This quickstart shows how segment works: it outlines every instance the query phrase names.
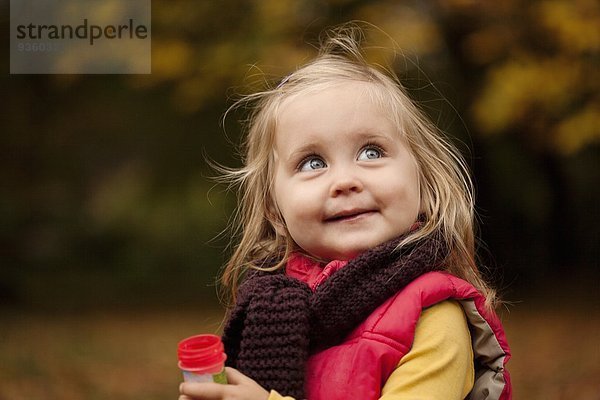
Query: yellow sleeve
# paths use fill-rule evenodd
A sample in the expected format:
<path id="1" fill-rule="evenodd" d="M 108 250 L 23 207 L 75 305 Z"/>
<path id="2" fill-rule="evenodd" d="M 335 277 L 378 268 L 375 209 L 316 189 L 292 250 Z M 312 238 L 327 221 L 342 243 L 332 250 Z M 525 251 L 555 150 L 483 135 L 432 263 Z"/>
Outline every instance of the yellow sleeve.
<path id="1" fill-rule="evenodd" d="M 287 396 L 282 396 L 277 392 L 275 390 L 271 390 L 269 394 L 269 396 L 267 400 L 295 400 L 294 398 Z"/>
<path id="2" fill-rule="evenodd" d="M 423 310 L 416 327 L 414 342 L 410 351 L 403 357 L 395 370 L 385 383 L 380 400 L 405 399 L 434 400 L 463 400 L 473 387 L 474 379 L 474 366 L 472 346 L 466 318 L 461 306 L 455 301 L 445 301 Z"/>

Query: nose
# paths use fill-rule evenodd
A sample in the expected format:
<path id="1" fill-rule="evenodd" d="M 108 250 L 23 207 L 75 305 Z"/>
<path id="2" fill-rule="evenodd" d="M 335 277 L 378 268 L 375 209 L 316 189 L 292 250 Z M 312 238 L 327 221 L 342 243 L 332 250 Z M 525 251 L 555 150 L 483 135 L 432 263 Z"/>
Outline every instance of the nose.
<path id="1" fill-rule="evenodd" d="M 346 195 L 352 193 L 358 193 L 362 192 L 364 187 L 361 179 L 350 169 L 344 169 L 335 174 L 332 181 L 330 191 L 330 197 L 336 197 L 342 195 Z"/>

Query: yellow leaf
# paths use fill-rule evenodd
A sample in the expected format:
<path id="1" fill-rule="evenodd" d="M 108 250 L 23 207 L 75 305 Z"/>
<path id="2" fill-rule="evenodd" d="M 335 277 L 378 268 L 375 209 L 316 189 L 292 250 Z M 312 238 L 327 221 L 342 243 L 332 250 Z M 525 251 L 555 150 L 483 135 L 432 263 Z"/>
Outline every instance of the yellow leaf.
<path id="1" fill-rule="evenodd" d="M 596 102 L 590 104 L 580 112 L 567 119 L 558 125 L 555 132 L 554 142 L 558 151 L 566 155 L 575 153 L 586 145 L 600 140 L 600 102 Z"/>

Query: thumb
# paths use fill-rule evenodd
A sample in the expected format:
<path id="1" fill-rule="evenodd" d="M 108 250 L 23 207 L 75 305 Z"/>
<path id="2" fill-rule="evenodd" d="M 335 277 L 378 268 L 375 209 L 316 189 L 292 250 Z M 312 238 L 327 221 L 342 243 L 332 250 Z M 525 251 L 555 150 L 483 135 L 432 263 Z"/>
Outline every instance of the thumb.
<path id="1" fill-rule="evenodd" d="M 194 382 L 185 382 L 180 385 L 180 392 L 181 396 L 180 399 L 195 399 L 214 400 L 223 399 L 225 395 L 225 385 L 209 382 L 200 383 Z"/>
<path id="2" fill-rule="evenodd" d="M 229 385 L 222 385 L 232 390 L 231 394 L 235 393 L 238 397 L 235 398 L 268 400 L 269 392 L 255 381 L 234 368 L 226 367 L 226 374 Z"/>
<path id="3" fill-rule="evenodd" d="M 229 384 L 238 385 L 251 382 L 256 383 L 256 382 L 236 369 L 231 367 L 225 367 L 226 375 L 228 383 Z"/>

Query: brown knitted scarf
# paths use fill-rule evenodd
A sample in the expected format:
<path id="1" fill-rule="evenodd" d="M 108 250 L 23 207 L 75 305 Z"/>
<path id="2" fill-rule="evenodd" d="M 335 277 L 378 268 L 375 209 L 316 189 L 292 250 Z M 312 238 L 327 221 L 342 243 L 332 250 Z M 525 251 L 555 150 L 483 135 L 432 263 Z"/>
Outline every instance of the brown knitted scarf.
<path id="1" fill-rule="evenodd" d="M 334 274 L 313 292 L 306 284 L 279 271 L 273 272 L 251 271 L 240 286 L 236 305 L 229 315 L 224 331 L 223 340 L 228 358 L 227 364 L 238 369 L 255 380 L 264 387 L 301 400 L 304 396 L 304 372 L 306 360 L 313 351 L 340 343 L 358 325 L 380 305 L 417 277 L 427 272 L 442 269 L 442 263 L 447 253 L 446 247 L 438 235 L 433 235 L 401 251 L 394 251 L 402 237 L 390 241 L 360 255 Z"/>

